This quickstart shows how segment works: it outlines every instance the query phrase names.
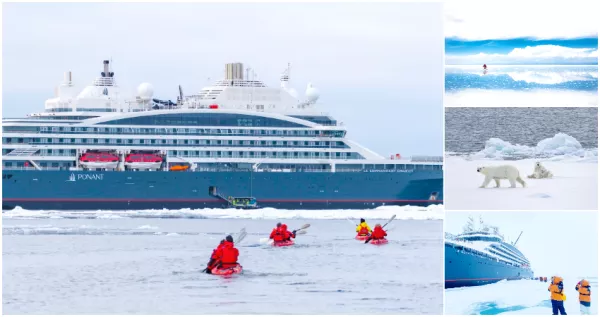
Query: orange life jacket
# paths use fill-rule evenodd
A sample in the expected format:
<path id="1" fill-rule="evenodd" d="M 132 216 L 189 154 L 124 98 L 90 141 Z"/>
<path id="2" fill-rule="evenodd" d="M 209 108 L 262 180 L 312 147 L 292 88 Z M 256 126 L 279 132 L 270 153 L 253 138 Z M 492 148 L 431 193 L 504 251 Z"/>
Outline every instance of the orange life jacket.
<path id="1" fill-rule="evenodd" d="M 582 302 L 591 302 L 591 292 L 589 282 L 586 280 L 584 280 L 577 284 L 576 289 L 579 293 L 579 301 Z"/>

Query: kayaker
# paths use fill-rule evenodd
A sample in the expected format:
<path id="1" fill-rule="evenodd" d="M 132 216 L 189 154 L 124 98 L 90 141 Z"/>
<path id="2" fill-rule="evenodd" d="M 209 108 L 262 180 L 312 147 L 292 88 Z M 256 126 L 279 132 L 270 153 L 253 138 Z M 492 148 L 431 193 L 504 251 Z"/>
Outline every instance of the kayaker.
<path id="1" fill-rule="evenodd" d="M 551 281 L 553 283 L 549 286 L 548 290 L 551 294 L 551 302 L 553 315 L 558 315 L 559 311 L 561 315 L 567 315 L 565 311 L 564 305 L 563 290 L 563 279 L 557 276 L 553 276 Z"/>
<path id="2" fill-rule="evenodd" d="M 214 249 L 211 255 L 211 257 L 208 263 L 207 264 L 206 272 L 207 274 L 211 274 L 211 270 L 215 267 L 217 263 L 216 260 L 217 260 L 216 255 L 218 250 L 224 245 L 225 239 L 222 239 L 216 249 Z"/>
<path id="3" fill-rule="evenodd" d="M 282 233 L 281 231 L 281 227 L 282 225 L 279 221 L 276 225 L 276 228 L 273 229 L 270 235 L 269 239 L 271 239 L 275 241 L 283 241 L 284 237 L 283 231 Z"/>
<path id="4" fill-rule="evenodd" d="M 230 268 L 236 266 L 237 264 L 239 253 L 238 249 L 234 247 L 233 239 L 231 235 L 228 235 L 222 245 L 222 246 L 218 247 L 213 257 L 216 261 L 215 262 L 216 267 L 221 268 Z"/>
<path id="5" fill-rule="evenodd" d="M 387 234 L 380 224 L 376 224 L 373 231 L 371 235 L 371 239 L 373 240 L 384 239 Z"/>
<path id="6" fill-rule="evenodd" d="M 589 315 L 590 313 L 591 301 L 591 294 L 590 285 L 588 281 L 584 279 L 577 283 L 575 290 L 576 289 L 579 293 L 580 309 L 581 314 L 584 315 Z"/>
<path id="7" fill-rule="evenodd" d="M 360 220 L 360 224 L 358 225 L 356 229 L 357 235 L 362 236 L 368 236 L 372 231 L 371 229 L 366 222 L 365 219 L 361 218 Z"/>
<path id="8" fill-rule="evenodd" d="M 281 230 L 282 234 L 283 232 L 283 241 L 290 241 L 291 239 L 296 237 L 296 231 L 291 232 L 287 230 L 287 225 L 283 224 L 282 223 Z"/>

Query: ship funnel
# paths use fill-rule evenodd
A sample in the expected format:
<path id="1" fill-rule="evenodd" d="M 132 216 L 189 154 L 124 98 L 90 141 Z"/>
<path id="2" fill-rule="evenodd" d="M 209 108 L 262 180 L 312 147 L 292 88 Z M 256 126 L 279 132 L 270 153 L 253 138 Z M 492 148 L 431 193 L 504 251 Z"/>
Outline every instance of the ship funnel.
<path id="1" fill-rule="evenodd" d="M 70 84 L 72 81 L 72 75 L 71 71 L 69 71 L 64 73 L 64 82 L 68 84 Z"/>

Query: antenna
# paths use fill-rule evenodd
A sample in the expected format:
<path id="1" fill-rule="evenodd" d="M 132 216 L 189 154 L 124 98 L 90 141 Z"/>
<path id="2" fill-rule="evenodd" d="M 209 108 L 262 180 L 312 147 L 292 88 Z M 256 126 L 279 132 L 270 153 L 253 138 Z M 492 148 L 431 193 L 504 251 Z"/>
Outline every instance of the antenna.
<path id="1" fill-rule="evenodd" d="M 522 230 L 517 239 L 513 244 L 513 246 L 516 246 L 517 243 L 520 238 L 521 234 L 522 236 L 523 231 Z"/>

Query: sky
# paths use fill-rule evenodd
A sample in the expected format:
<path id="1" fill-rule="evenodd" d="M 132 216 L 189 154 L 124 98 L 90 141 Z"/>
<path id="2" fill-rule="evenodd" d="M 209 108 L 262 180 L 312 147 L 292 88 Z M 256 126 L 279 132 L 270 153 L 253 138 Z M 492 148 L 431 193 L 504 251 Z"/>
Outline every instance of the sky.
<path id="1" fill-rule="evenodd" d="M 477 2 L 456 0 L 448 0 L 444 9 L 444 28 L 446 40 L 446 64 L 451 65 L 480 64 L 543 64 L 598 65 L 598 33 L 597 14 L 600 10 L 599 1 L 577 0 L 566 2 L 507 1 L 481 1 Z"/>
<path id="2" fill-rule="evenodd" d="M 55 87 L 61 82 L 65 71 L 72 71 L 76 87 L 81 88 L 91 83 L 101 70 L 103 59 L 111 59 L 115 78 L 125 94 L 133 94 L 140 83 L 147 82 L 153 84 L 155 98 L 176 100 L 178 85 L 182 85 L 184 94 L 196 93 L 209 83 L 222 78 L 225 62 L 241 62 L 254 69 L 259 79 L 271 86 L 278 86 L 280 73 L 291 63 L 291 85 L 302 97 L 309 81 L 320 91 L 320 108 L 345 124 L 349 138 L 386 157 L 393 153 L 408 155 L 442 155 L 443 33 L 443 13 L 441 4 L 433 3 L 302 3 L 298 4 L 268 3 L 253 4 L 229 3 L 101 3 L 4 3 L 3 8 L 3 117 L 19 117 L 31 112 L 41 111 L 45 100 L 53 96 Z"/>
<path id="3" fill-rule="evenodd" d="M 454 234 L 462 233 L 462 229 L 470 214 L 477 223 L 481 214 L 484 222 L 490 225 L 499 227 L 499 231 L 509 243 L 515 241 L 522 230 L 524 232 L 517 243 L 517 247 L 530 261 L 534 270 L 534 274 L 549 276 L 557 274 L 563 276 L 598 276 L 598 212 L 580 212 L 572 211 L 550 212 L 523 212 L 446 212 L 445 225 L 445 231 Z"/>

